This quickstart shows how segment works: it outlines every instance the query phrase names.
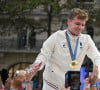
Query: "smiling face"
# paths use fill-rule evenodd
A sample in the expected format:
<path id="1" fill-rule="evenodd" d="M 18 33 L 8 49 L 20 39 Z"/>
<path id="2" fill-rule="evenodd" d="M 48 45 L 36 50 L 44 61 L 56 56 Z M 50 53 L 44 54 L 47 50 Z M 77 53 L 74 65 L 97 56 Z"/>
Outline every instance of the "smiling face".
<path id="1" fill-rule="evenodd" d="M 24 70 L 20 70 L 19 73 L 15 73 L 13 80 L 13 86 L 16 88 L 20 87 L 23 82 L 24 82 L 26 78 L 26 74 Z"/>
<path id="2" fill-rule="evenodd" d="M 76 16 L 71 20 L 70 18 L 67 23 L 68 23 L 68 29 L 70 33 L 77 36 L 83 31 L 85 27 L 86 19 L 80 19 Z"/>
<path id="3" fill-rule="evenodd" d="M 19 80 L 20 82 L 24 82 L 24 81 L 26 78 L 26 74 L 24 70 L 20 70 L 20 71 L 17 75 L 16 80 Z"/>
<path id="4" fill-rule="evenodd" d="M 70 33 L 77 36 L 84 30 L 86 22 L 88 19 L 88 13 L 86 11 L 79 8 L 75 8 L 71 10 L 69 14 L 68 25 L 68 29 Z"/>

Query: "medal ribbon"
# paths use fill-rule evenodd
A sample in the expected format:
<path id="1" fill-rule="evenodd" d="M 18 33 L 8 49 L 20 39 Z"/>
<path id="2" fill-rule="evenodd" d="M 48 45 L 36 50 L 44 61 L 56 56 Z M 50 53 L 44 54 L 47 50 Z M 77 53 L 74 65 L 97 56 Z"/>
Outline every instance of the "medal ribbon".
<path id="1" fill-rule="evenodd" d="M 65 34 L 68 46 L 70 53 L 70 55 L 73 62 L 76 58 L 77 50 L 78 48 L 79 36 L 76 41 L 76 45 L 74 51 L 74 53 L 73 53 L 70 41 L 67 31 L 66 30 Z"/>

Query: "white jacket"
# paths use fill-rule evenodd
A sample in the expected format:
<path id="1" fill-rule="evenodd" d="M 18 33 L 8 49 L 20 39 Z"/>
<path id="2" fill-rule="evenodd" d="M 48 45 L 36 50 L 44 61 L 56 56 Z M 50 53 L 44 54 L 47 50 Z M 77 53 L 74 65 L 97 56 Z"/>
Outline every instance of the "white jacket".
<path id="1" fill-rule="evenodd" d="M 44 65 L 45 65 L 45 69 L 43 73 L 43 90 L 61 90 L 61 87 L 64 85 L 65 81 L 65 73 L 69 70 L 71 70 L 73 69 L 70 69 L 69 64 L 71 60 L 71 55 L 70 57 L 69 49 L 68 47 L 66 38 L 65 33 L 66 30 L 62 31 L 60 30 L 56 32 L 49 37 L 44 43 L 42 49 L 41 47 L 41 51 L 36 60 L 35 63 L 39 61 L 43 62 L 42 63 L 41 70 Z M 79 42 L 77 53 L 76 60 L 78 60 L 79 64 L 78 68 L 73 70 L 79 70 L 77 71 L 79 71 L 84 59 L 85 55 L 86 55 L 91 58 L 91 59 L 94 63 L 95 64 L 99 66 L 100 64 L 100 54 L 95 45 L 93 41 L 90 37 L 89 35 L 85 34 L 81 34 L 78 36 L 75 36 L 72 35 L 68 33 L 69 35 L 70 40 L 73 51 L 74 50 L 76 43 L 76 41 L 77 37 L 79 37 Z"/>

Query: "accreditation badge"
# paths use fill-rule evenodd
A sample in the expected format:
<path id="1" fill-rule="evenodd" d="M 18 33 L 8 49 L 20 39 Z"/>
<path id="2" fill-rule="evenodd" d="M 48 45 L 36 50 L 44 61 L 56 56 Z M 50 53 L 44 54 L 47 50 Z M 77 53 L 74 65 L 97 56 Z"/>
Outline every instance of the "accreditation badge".
<path id="1" fill-rule="evenodd" d="M 79 68 L 78 67 L 78 61 L 76 60 L 72 61 L 71 61 L 69 65 L 71 69 Z"/>

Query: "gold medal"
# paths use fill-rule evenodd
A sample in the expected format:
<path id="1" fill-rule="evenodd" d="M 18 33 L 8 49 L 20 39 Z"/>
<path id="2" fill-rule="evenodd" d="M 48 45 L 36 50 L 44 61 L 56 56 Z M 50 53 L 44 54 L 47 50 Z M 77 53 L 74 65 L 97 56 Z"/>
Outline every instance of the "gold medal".
<path id="1" fill-rule="evenodd" d="M 69 65 L 71 69 L 74 69 L 78 67 L 78 61 L 76 60 L 72 61 L 71 62 Z"/>

